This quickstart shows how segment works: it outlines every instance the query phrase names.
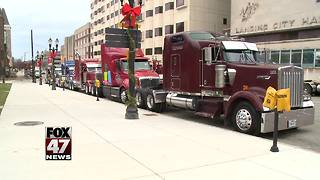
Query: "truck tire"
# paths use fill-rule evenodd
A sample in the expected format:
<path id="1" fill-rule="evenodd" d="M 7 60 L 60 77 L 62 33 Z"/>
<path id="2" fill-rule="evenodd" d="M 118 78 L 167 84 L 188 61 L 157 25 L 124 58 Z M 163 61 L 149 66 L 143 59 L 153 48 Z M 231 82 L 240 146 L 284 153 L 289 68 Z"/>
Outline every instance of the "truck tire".
<path id="1" fill-rule="evenodd" d="M 90 94 L 90 89 L 88 88 L 91 88 L 87 85 L 85 85 L 85 94 Z"/>
<path id="2" fill-rule="evenodd" d="M 121 88 L 120 91 L 119 99 L 121 103 L 125 104 L 126 103 L 128 98 L 127 97 L 126 89 L 125 88 Z"/>
<path id="3" fill-rule="evenodd" d="M 155 103 L 154 97 L 152 91 L 153 90 L 149 90 L 148 92 L 147 90 L 146 97 L 146 105 L 148 110 L 152 110 L 151 111 L 160 113 L 164 111 L 166 107 L 166 104 L 164 103 Z"/>
<path id="4" fill-rule="evenodd" d="M 96 96 L 96 87 L 94 86 L 90 86 L 92 87 L 91 90 L 91 95 Z"/>
<path id="5" fill-rule="evenodd" d="M 242 133 L 250 134 L 254 135 L 258 135 L 260 132 L 260 126 L 261 118 L 259 114 L 255 109 L 249 102 L 245 101 L 241 101 L 236 105 L 234 110 L 231 115 L 231 120 L 233 125 L 236 130 Z"/>
<path id="6" fill-rule="evenodd" d="M 136 97 L 135 95 L 136 99 L 137 107 L 141 108 L 145 108 L 146 105 L 144 96 L 143 95 L 141 91 L 137 90 L 136 93 Z"/>
<path id="7" fill-rule="evenodd" d="M 305 82 L 304 87 L 305 91 L 309 94 L 312 95 L 312 88 L 310 84 L 306 84 Z"/>

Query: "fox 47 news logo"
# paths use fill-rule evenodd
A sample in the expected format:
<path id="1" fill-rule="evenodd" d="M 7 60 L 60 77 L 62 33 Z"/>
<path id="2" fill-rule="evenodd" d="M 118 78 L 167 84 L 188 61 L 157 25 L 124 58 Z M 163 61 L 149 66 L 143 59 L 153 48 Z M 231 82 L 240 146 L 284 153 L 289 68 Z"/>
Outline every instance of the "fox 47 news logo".
<path id="1" fill-rule="evenodd" d="M 71 137 L 71 127 L 46 127 L 46 137 L 45 144 L 46 160 L 71 160 L 71 148 L 72 144 Z"/>

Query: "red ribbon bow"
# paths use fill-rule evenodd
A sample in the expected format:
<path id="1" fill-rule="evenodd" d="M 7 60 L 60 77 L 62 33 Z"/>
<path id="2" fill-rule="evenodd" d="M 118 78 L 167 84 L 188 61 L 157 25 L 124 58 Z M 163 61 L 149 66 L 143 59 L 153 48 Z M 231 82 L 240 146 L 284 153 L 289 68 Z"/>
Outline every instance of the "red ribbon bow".
<path id="1" fill-rule="evenodd" d="M 140 15 L 141 13 L 141 6 L 140 6 L 133 8 L 127 3 L 122 7 L 122 15 L 125 16 L 123 20 L 121 21 L 127 21 L 129 20 L 130 22 L 130 18 L 131 16 L 131 21 L 130 26 L 133 28 L 137 27 L 136 26 L 136 17 Z"/>

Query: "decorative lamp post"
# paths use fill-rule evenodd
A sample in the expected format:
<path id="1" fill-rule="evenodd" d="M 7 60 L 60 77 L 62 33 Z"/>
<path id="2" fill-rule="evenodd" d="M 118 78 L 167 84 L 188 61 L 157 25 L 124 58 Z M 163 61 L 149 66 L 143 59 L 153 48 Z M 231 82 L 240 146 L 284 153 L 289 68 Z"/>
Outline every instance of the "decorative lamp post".
<path id="1" fill-rule="evenodd" d="M 140 6 L 134 8 L 134 0 L 128 0 L 129 4 L 127 4 L 127 3 L 123 5 L 123 0 L 120 0 L 122 8 L 122 14 L 125 18 L 121 21 L 127 22 L 129 42 L 129 55 L 128 60 L 129 68 L 128 66 L 129 84 L 129 89 L 127 94 L 128 100 L 126 112 L 125 117 L 127 119 L 139 119 L 138 111 L 136 103 L 135 94 L 135 82 L 134 72 L 135 50 L 135 40 L 133 39 L 132 30 L 137 27 L 136 26 L 136 17 L 140 15 L 141 11 L 141 8 L 142 0 L 139 0 L 139 4 Z"/>
<path id="2" fill-rule="evenodd" d="M 37 52 L 37 58 L 38 62 L 37 63 L 39 67 L 39 85 L 42 85 L 42 68 L 43 54 L 43 50 L 40 55 L 38 50 Z"/>
<path id="3" fill-rule="evenodd" d="M 58 46 L 59 42 L 58 38 L 56 38 L 55 43 L 55 47 L 52 47 L 52 40 L 50 37 L 48 41 L 49 46 L 50 56 L 52 60 L 52 71 L 51 75 L 52 79 L 52 90 L 56 90 L 56 84 L 55 73 L 55 69 L 54 60 L 57 54 L 58 50 Z"/>

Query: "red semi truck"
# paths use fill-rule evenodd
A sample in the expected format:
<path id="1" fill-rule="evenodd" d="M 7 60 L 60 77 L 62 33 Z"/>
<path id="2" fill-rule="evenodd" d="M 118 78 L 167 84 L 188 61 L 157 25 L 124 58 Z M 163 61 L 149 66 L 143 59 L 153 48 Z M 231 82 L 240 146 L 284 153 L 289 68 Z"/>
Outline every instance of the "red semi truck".
<path id="1" fill-rule="evenodd" d="M 127 99 L 126 91 L 129 87 L 128 64 L 127 60 L 128 52 L 128 48 L 118 48 L 108 47 L 102 43 L 101 48 L 101 60 L 103 76 L 102 85 L 101 84 L 102 93 L 104 97 L 113 98 L 120 100 L 120 102 L 125 103 Z M 149 58 L 145 57 L 141 49 L 136 49 L 135 60 L 134 64 L 135 70 L 134 75 L 136 79 L 136 94 L 137 104 L 140 108 L 145 106 L 144 96 L 145 92 L 152 88 L 157 88 L 161 87 L 159 75 L 155 71 L 151 69 Z"/>
<path id="2" fill-rule="evenodd" d="M 265 133 L 273 131 L 274 117 L 274 112 L 263 106 L 264 97 L 266 93 L 266 89 L 271 86 L 277 89 L 290 88 L 291 100 L 291 112 L 280 113 L 279 122 L 279 130 L 301 127 L 301 126 L 313 124 L 314 120 L 314 105 L 309 95 L 304 92 L 303 83 L 303 69 L 299 67 L 259 63 L 258 58 L 258 50 L 255 44 L 239 41 L 234 41 L 221 37 L 216 36 L 208 32 L 184 32 L 166 36 L 164 41 L 163 64 L 163 89 L 153 89 L 146 91 L 145 100 L 147 108 L 156 111 L 161 112 L 167 105 L 192 110 L 198 115 L 211 118 L 220 117 L 225 117 L 226 122 L 232 124 L 238 132 L 253 134 Z"/>
<path id="3" fill-rule="evenodd" d="M 101 64 L 99 59 L 81 59 L 75 61 L 74 74 L 74 78 L 70 87 L 71 90 L 84 90 L 86 94 L 90 94 L 95 95 L 96 93 L 95 85 L 95 81 L 97 78 L 97 74 L 101 73 Z"/>

